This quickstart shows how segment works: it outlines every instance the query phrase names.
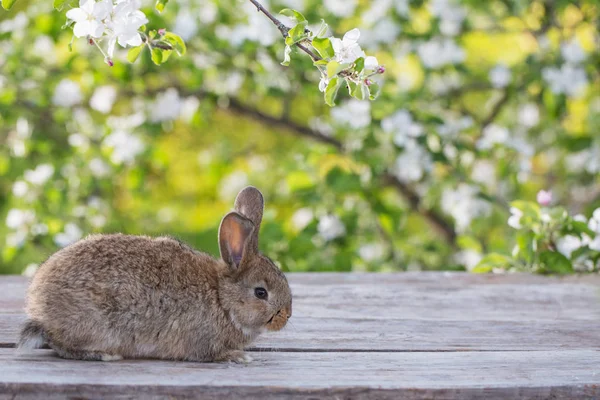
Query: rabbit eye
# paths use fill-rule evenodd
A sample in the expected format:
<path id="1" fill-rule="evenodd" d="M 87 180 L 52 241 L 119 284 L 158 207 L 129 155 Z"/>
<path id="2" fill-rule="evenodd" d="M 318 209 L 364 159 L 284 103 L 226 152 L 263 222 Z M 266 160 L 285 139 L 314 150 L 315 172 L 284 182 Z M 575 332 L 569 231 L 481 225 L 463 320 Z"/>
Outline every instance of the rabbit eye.
<path id="1" fill-rule="evenodd" d="M 260 299 L 267 299 L 268 295 L 268 294 L 267 290 L 261 287 L 257 287 L 259 288 L 255 288 L 255 296 Z"/>

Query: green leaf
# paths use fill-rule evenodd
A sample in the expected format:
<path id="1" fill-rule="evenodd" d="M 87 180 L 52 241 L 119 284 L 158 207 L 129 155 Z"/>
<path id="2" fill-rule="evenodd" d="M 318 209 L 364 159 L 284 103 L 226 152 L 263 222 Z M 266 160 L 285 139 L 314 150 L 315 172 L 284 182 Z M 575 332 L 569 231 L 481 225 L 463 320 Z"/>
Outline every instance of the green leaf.
<path id="1" fill-rule="evenodd" d="M 171 50 L 165 50 L 155 47 L 153 49 L 152 47 L 151 57 L 152 61 L 157 65 L 160 65 L 167 61 L 169 57 L 172 52 Z"/>
<path id="2" fill-rule="evenodd" d="M 380 85 L 374 82 L 369 86 L 368 85 L 369 95 L 369 99 L 372 100 L 376 99 L 380 92 Z"/>
<path id="3" fill-rule="evenodd" d="M 67 1 L 68 0 L 54 0 L 53 3 L 53 8 L 59 11 L 63 11 L 62 10 L 64 6 Z M 4 1 L 3 2 L 4 4 Z"/>
<path id="4" fill-rule="evenodd" d="M 286 45 L 284 52 L 284 59 L 281 63 L 281 65 L 288 66 L 291 60 L 290 55 L 292 48 L 288 45 Z"/>
<path id="5" fill-rule="evenodd" d="M 330 61 L 327 65 L 327 78 L 331 78 L 335 76 L 340 72 L 348 67 L 348 64 L 341 64 L 336 61 Z"/>
<path id="6" fill-rule="evenodd" d="M 354 62 L 355 65 L 354 69 L 355 71 L 360 73 L 364 68 L 364 61 L 365 61 L 363 57 L 358 57 Z"/>
<path id="7" fill-rule="evenodd" d="M 558 252 L 550 251 L 543 251 L 540 255 L 540 260 L 546 272 L 562 274 L 571 273 L 573 272 L 573 268 L 570 260 L 562 254 Z"/>
<path id="8" fill-rule="evenodd" d="M 10 10 L 16 1 L 17 0 L 2 0 L 2 7 L 6 10 Z"/>
<path id="9" fill-rule="evenodd" d="M 335 99 L 339 90 L 339 89 L 344 82 L 344 80 L 338 77 L 333 77 L 329 82 L 326 88 L 324 96 L 325 101 L 327 105 L 331 106 L 335 106 Z"/>
<path id="10" fill-rule="evenodd" d="M 179 56 L 181 56 L 185 55 L 186 51 L 186 47 L 185 43 L 181 37 L 171 32 L 166 32 L 163 37 L 162 40 L 170 44 Z"/>
<path id="11" fill-rule="evenodd" d="M 351 93 L 350 94 L 354 97 L 360 100 L 364 100 L 368 98 L 369 96 L 369 88 L 362 82 L 355 85 Z"/>
<path id="12" fill-rule="evenodd" d="M 327 60 L 318 60 L 313 63 L 313 65 L 318 66 L 325 66 L 329 63 L 328 62 Z"/>
<path id="13" fill-rule="evenodd" d="M 360 178 L 358 175 L 344 171 L 339 167 L 334 167 L 327 173 L 326 178 L 327 187 L 332 189 L 337 193 L 341 193 L 356 192 L 361 190 Z"/>
<path id="14" fill-rule="evenodd" d="M 321 24 L 319 28 L 316 32 L 315 34 L 315 38 L 319 38 L 327 33 L 328 29 L 328 25 L 322 18 L 321 23 Z"/>
<path id="15" fill-rule="evenodd" d="M 142 45 L 135 47 L 131 48 L 128 52 L 127 56 L 127 60 L 131 63 L 135 62 L 139 56 L 145 45 L 143 43 Z"/>
<path id="16" fill-rule="evenodd" d="M 289 30 L 288 34 L 288 38 L 286 38 L 286 44 L 291 45 L 296 43 L 307 38 L 308 34 L 304 31 L 307 25 L 307 21 L 302 21 Z"/>
<path id="17" fill-rule="evenodd" d="M 157 0 L 155 7 L 158 12 L 163 12 L 165 7 L 169 0 Z"/>
<path id="18" fill-rule="evenodd" d="M 322 58 L 328 59 L 334 57 L 334 51 L 333 47 L 329 38 L 315 38 L 311 41 L 314 48 L 315 48 Z"/>
<path id="19" fill-rule="evenodd" d="M 486 273 L 491 272 L 495 268 L 501 268 L 505 269 L 512 264 L 512 260 L 510 257 L 497 253 L 490 253 L 481 259 L 481 261 L 473 268 L 471 272 L 478 273 Z"/>
<path id="20" fill-rule="evenodd" d="M 298 22 L 306 21 L 306 18 L 299 12 L 295 10 L 286 8 L 286 9 L 281 10 L 280 13 L 281 14 L 296 20 Z"/>

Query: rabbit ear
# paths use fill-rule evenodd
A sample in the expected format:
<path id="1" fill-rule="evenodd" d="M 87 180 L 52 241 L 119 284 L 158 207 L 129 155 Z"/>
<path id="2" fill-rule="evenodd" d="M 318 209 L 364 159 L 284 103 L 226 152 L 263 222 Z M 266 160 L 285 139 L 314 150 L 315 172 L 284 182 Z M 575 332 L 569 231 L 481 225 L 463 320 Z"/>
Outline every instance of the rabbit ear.
<path id="1" fill-rule="evenodd" d="M 232 269 L 237 269 L 245 255 L 254 250 L 254 249 L 248 245 L 255 229 L 254 224 L 250 220 L 235 212 L 229 212 L 223 219 L 219 228 L 219 244 L 221 257 Z"/>
<path id="2" fill-rule="evenodd" d="M 252 221 L 255 228 L 249 244 L 253 251 L 258 252 L 258 237 L 264 209 L 264 200 L 260 191 L 254 187 L 248 186 L 239 192 L 236 198 L 234 208 L 238 213 Z"/>

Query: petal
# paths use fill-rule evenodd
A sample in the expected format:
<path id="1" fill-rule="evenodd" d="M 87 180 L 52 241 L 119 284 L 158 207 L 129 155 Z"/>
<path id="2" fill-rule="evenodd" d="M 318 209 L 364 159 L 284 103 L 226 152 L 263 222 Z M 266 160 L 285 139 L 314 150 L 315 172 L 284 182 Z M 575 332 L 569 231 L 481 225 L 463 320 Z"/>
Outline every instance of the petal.
<path id="1" fill-rule="evenodd" d="M 77 22 L 74 27 L 73 32 L 76 37 L 83 37 L 88 35 L 91 31 L 90 21 L 84 20 L 83 21 Z"/>
<path id="2" fill-rule="evenodd" d="M 343 38 L 343 42 L 345 46 L 356 43 L 358 40 L 360 36 L 360 32 L 358 28 L 354 28 L 346 33 Z"/>
<path id="3" fill-rule="evenodd" d="M 95 0 L 80 0 L 80 8 L 88 14 L 92 14 L 94 8 Z"/>
<path id="4" fill-rule="evenodd" d="M 105 25 L 101 23 L 96 20 L 92 21 L 90 21 L 90 36 L 97 38 L 101 37 L 105 29 Z"/>
<path id="5" fill-rule="evenodd" d="M 133 46 L 134 47 L 138 46 L 142 44 L 142 40 L 140 35 L 138 34 L 140 33 L 136 33 L 133 37 L 126 42 L 129 46 Z"/>
<path id="6" fill-rule="evenodd" d="M 109 0 L 104 0 L 99 2 L 95 3 L 93 12 L 93 16 L 97 19 L 101 20 L 107 18 L 110 14 L 112 10 L 112 4 Z"/>
<path id="7" fill-rule="evenodd" d="M 115 45 L 117 40 L 117 36 L 116 35 L 112 35 L 109 39 L 108 43 L 107 52 L 110 58 L 111 57 L 112 58 L 114 53 Z"/>
<path id="8" fill-rule="evenodd" d="M 343 47 L 342 42 L 343 41 L 338 38 L 332 38 L 334 37 L 330 38 L 330 41 L 334 50 L 334 53 L 338 53 L 341 52 Z"/>
<path id="9" fill-rule="evenodd" d="M 75 8 L 70 10 L 66 13 L 66 17 L 69 19 L 77 22 L 86 20 L 88 16 L 88 15 L 83 9 L 79 8 Z"/>
<path id="10" fill-rule="evenodd" d="M 374 69 L 379 65 L 377 60 L 376 58 L 372 56 L 369 56 L 365 58 L 364 64 L 364 68 L 366 69 L 370 69 L 370 70 Z"/>

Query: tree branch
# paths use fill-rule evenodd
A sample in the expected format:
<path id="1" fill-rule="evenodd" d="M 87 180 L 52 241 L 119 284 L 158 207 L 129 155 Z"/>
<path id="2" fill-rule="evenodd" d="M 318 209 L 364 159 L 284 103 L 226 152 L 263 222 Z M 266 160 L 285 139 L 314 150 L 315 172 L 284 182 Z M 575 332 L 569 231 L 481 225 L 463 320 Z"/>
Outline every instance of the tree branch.
<path id="1" fill-rule="evenodd" d="M 448 222 L 444 216 L 435 210 L 429 209 L 423 207 L 421 197 L 413 189 L 393 175 L 387 173 L 381 176 L 383 185 L 395 188 L 400 195 L 405 198 L 412 210 L 422 215 L 444 238 L 451 246 L 455 246 L 457 235 L 452 224 Z M 332 146 L 339 151 L 343 151 L 343 144 L 338 140 L 317 131 L 298 124 L 286 118 L 280 118 L 269 115 L 255 109 L 247 106 L 235 99 L 230 99 L 229 105 L 231 110 L 241 115 L 247 116 L 271 126 L 279 126 L 294 134 L 301 136 Z"/>
<path id="2" fill-rule="evenodd" d="M 278 19 L 256 0 L 250 0 L 251 3 L 256 7 L 259 12 L 261 12 L 267 16 L 279 30 L 284 38 L 288 37 L 289 28 L 288 28 Z M 295 43 L 296 48 L 297 47 L 309 55 L 314 61 L 318 61 L 322 59 L 321 57 L 317 55 L 301 43 Z"/>

